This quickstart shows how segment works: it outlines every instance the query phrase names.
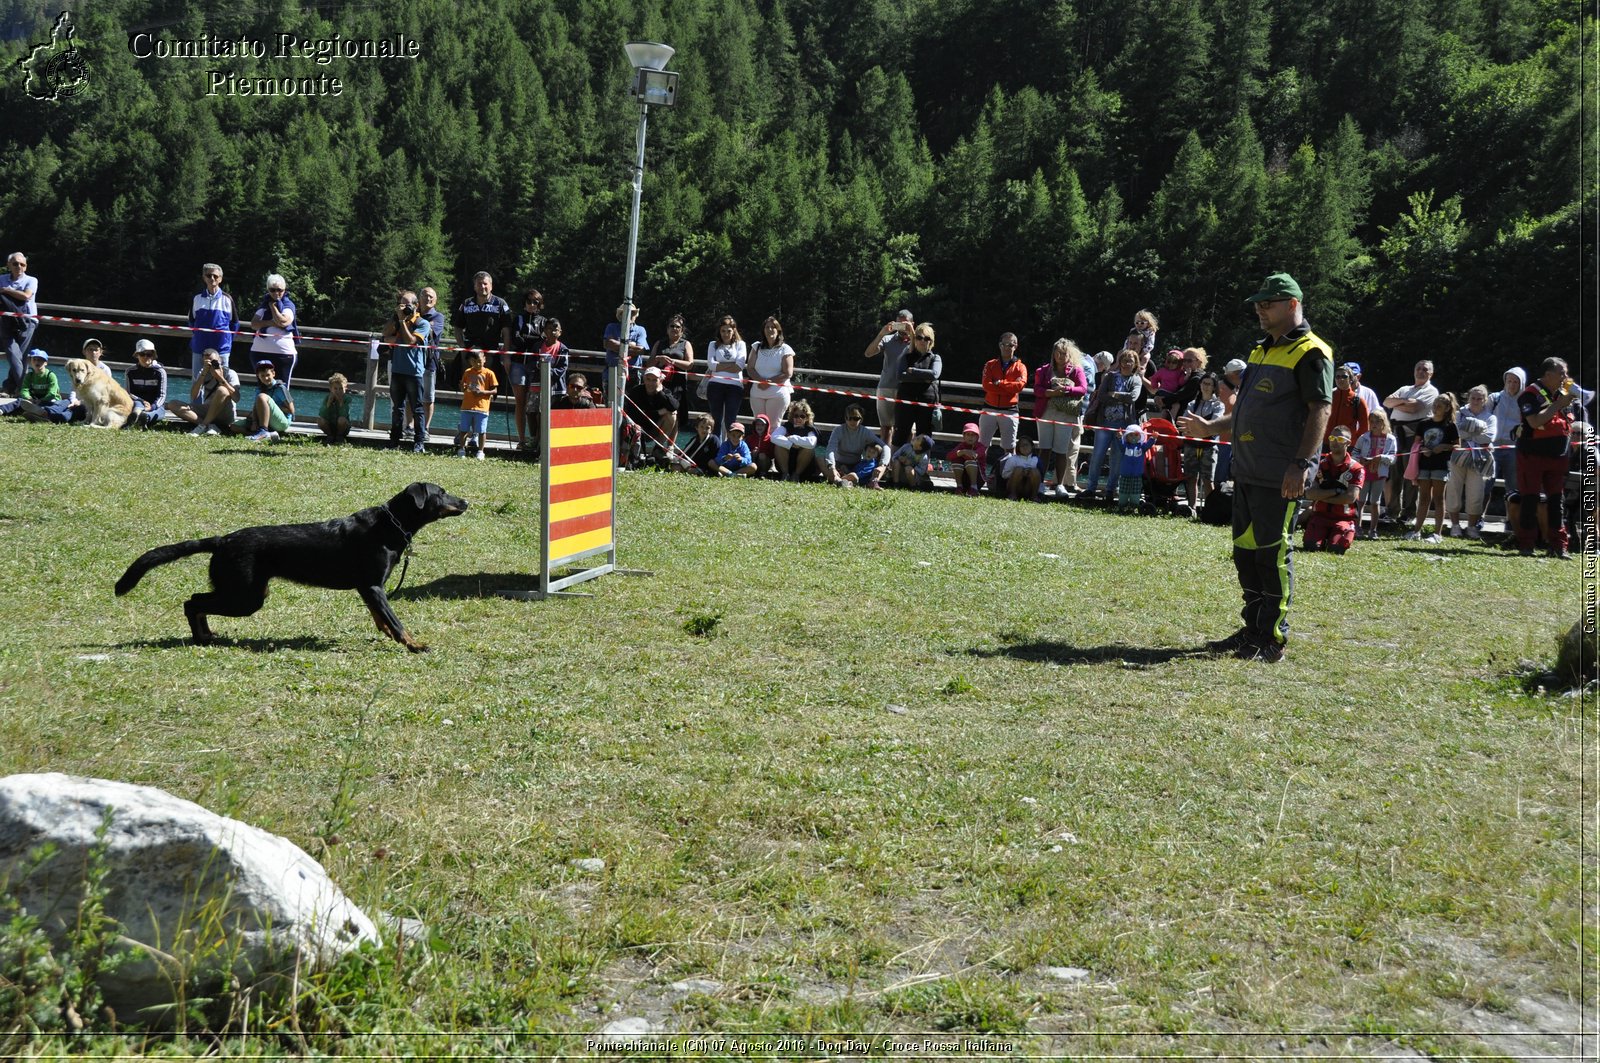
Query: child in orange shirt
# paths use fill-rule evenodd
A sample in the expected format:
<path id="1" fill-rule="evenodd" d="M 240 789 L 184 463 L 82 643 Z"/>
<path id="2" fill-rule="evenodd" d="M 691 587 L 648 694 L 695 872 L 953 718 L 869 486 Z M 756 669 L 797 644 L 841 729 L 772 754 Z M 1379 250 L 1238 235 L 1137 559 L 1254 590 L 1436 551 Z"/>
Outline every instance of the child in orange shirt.
<path id="1" fill-rule="evenodd" d="M 498 379 L 493 372 L 485 367 L 483 352 L 474 350 L 466 354 L 467 367 L 461 379 L 462 404 L 460 423 L 455 442 L 457 456 L 467 457 L 469 445 L 473 447 L 477 460 L 485 460 L 484 445 L 491 401 L 498 386 Z"/>

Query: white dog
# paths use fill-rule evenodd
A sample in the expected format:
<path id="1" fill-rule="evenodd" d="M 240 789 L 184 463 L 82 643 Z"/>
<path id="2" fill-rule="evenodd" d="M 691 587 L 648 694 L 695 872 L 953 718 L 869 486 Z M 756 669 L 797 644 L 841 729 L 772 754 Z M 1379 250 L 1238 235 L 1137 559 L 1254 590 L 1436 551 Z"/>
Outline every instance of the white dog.
<path id="1" fill-rule="evenodd" d="M 84 359 L 68 359 L 66 369 L 78 398 L 86 413 L 88 423 L 95 427 L 121 428 L 133 412 L 133 401 L 128 392 L 115 382 L 108 371 Z"/>

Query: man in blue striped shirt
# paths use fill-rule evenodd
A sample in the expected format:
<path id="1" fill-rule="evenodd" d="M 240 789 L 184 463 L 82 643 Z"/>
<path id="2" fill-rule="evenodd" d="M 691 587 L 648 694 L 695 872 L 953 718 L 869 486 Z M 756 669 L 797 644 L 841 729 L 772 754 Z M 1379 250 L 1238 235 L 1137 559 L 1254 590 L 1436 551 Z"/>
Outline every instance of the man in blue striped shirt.
<path id="1" fill-rule="evenodd" d="M 223 274 L 221 266 L 214 263 L 207 263 L 202 266 L 203 289 L 193 296 L 188 320 L 193 332 L 191 342 L 191 379 L 198 379 L 203 367 L 203 354 L 208 349 L 213 349 L 220 353 L 224 364 L 229 363 L 233 336 L 238 320 L 233 299 L 221 286 Z"/>

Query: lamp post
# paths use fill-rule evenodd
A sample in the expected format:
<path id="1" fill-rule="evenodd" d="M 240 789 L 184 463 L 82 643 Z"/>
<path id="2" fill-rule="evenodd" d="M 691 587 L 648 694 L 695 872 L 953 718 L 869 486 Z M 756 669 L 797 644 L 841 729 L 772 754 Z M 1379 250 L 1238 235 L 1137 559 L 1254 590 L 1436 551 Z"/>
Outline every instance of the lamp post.
<path id="1" fill-rule="evenodd" d="M 619 347 L 615 363 L 610 365 L 610 392 L 614 397 L 614 418 L 619 434 L 620 429 L 629 335 L 634 315 L 634 286 L 648 112 L 651 105 L 671 108 L 675 104 L 678 74 L 663 69 L 676 50 L 671 46 L 655 42 L 635 41 L 624 45 L 635 74 L 629 93 L 639 101 L 639 115 L 632 178 L 632 195 L 630 225 L 622 304 L 622 319 L 619 323 Z"/>

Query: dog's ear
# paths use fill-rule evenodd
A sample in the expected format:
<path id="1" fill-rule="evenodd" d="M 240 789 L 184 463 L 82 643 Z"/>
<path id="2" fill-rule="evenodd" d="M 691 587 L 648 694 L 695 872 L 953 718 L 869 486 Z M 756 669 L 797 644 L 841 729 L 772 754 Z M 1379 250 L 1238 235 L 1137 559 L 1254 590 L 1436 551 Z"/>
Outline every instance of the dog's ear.
<path id="1" fill-rule="evenodd" d="M 426 511 L 430 494 L 439 490 L 436 486 L 425 482 L 412 482 L 403 493 L 416 508 L 418 512 Z"/>

